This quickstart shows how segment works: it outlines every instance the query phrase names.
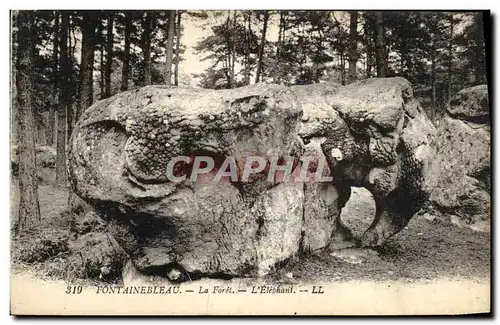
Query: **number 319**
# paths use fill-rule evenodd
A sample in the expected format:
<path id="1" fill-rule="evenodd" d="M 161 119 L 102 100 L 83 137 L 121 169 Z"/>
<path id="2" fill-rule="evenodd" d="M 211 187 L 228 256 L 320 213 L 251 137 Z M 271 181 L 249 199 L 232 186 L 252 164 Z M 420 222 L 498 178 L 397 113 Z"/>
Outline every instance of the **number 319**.
<path id="1" fill-rule="evenodd" d="M 67 288 L 65 292 L 67 294 L 81 294 L 83 289 L 82 290 L 82 286 L 67 286 Z"/>

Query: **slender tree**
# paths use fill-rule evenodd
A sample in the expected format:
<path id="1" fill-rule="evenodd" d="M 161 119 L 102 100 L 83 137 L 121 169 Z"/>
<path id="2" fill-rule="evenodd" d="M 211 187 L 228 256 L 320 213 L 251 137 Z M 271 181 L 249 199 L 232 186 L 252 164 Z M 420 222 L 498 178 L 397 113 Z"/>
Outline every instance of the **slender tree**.
<path id="1" fill-rule="evenodd" d="M 340 68 L 341 84 L 344 85 L 346 84 L 345 67 L 345 53 L 343 48 L 345 47 L 341 46 L 339 51 L 340 61 Z"/>
<path id="2" fill-rule="evenodd" d="M 474 13 L 474 21 L 473 19 L 474 27 L 474 46 L 475 62 L 474 66 L 475 78 L 475 83 L 480 84 L 485 82 L 486 73 L 485 60 L 484 35 L 482 12 Z"/>
<path id="3" fill-rule="evenodd" d="M 227 14 L 226 23 L 226 30 L 224 33 L 225 40 L 227 44 L 226 46 L 225 67 L 225 71 L 227 79 L 227 88 L 234 88 L 234 72 L 235 62 L 234 64 L 235 57 L 235 53 L 234 34 L 229 32 L 231 30 L 236 26 L 236 13 L 234 10 L 233 19 L 231 19 L 231 10 L 228 10 Z"/>
<path id="4" fill-rule="evenodd" d="M 454 17 L 453 13 L 449 13 L 450 32 L 448 44 L 448 100 L 450 99 L 453 94 L 453 50 L 454 28 Z"/>
<path id="5" fill-rule="evenodd" d="M 436 52 L 434 48 L 431 52 L 431 82 L 432 95 L 431 100 L 431 107 L 432 111 L 431 114 L 431 118 L 435 118 L 436 117 L 437 105 L 436 82 L 436 59 L 437 61 Z"/>
<path id="6" fill-rule="evenodd" d="M 74 13 L 68 13 L 68 29 L 67 33 L 68 37 L 67 39 L 68 45 L 68 60 L 67 71 L 63 71 L 62 74 L 67 73 L 66 77 L 68 81 L 68 91 L 66 101 L 66 133 L 65 140 L 68 141 L 72 133 L 74 123 L 76 114 L 76 110 L 78 106 L 75 108 L 72 104 L 72 100 L 71 100 L 74 96 L 76 97 L 77 88 L 72 71 L 73 69 L 73 63 L 75 62 L 76 44 L 76 35 L 74 35 Z"/>
<path id="7" fill-rule="evenodd" d="M 58 102 L 58 78 L 59 80 L 58 71 L 58 51 L 59 45 L 58 41 L 59 37 L 59 11 L 54 11 L 53 45 L 52 58 L 52 68 L 53 90 L 53 104 L 49 106 L 49 111 L 47 127 L 47 131 L 46 135 L 47 145 L 51 146 L 54 144 L 55 132 L 55 120 L 56 106 Z"/>
<path id="8" fill-rule="evenodd" d="M 230 43 L 230 58 L 231 56 L 230 65 L 230 88 L 234 88 L 235 86 L 235 74 L 236 52 L 236 35 L 235 35 L 231 33 L 229 37 Z M 233 17 L 232 22 L 231 29 L 235 29 L 237 25 L 238 16 L 236 10 L 233 10 Z"/>
<path id="9" fill-rule="evenodd" d="M 251 46 L 252 46 L 251 42 L 252 30 L 251 26 L 252 22 L 252 11 L 249 10 L 244 13 L 244 24 L 247 24 L 244 27 L 244 68 L 243 75 L 244 79 L 243 84 L 248 86 L 250 83 L 250 77 L 251 73 L 250 69 L 251 61 Z"/>
<path id="10" fill-rule="evenodd" d="M 152 11 L 147 11 L 143 21 L 143 25 L 144 29 L 142 36 L 142 44 L 143 56 L 144 68 L 143 73 L 144 85 L 151 85 L 152 83 L 151 67 L 152 63 L 151 54 L 151 39 L 154 28 L 155 13 Z"/>
<path id="11" fill-rule="evenodd" d="M 375 14 L 376 16 L 376 34 L 375 43 L 376 53 L 375 51 L 377 70 L 377 77 L 386 77 L 387 71 L 386 63 L 385 46 L 385 40 L 384 19 L 383 12 L 378 10 Z"/>
<path id="12" fill-rule="evenodd" d="M 93 12 L 85 11 L 82 15 L 83 18 L 81 22 L 82 40 L 81 60 L 80 69 L 80 99 L 76 115 L 77 120 L 83 112 L 85 110 L 93 103 L 93 77 L 94 55 L 96 40 L 95 30 L 96 20 L 94 17 L 95 13 Z"/>
<path id="13" fill-rule="evenodd" d="M 363 12 L 364 23 L 363 27 L 365 47 L 366 59 L 366 77 L 368 78 L 372 77 L 372 71 L 374 59 L 373 33 L 373 15 L 369 12 Z"/>
<path id="14" fill-rule="evenodd" d="M 69 12 L 62 10 L 61 15 L 60 42 L 60 51 L 59 64 L 61 71 L 60 76 L 59 105 L 57 115 L 57 147 L 56 170 L 56 183 L 60 186 L 65 187 L 67 182 L 66 159 L 65 150 L 66 152 L 66 143 L 67 113 L 71 111 L 70 84 L 71 74 L 71 64 L 69 59 L 68 46 L 68 32 L 70 29 L 70 21 Z"/>
<path id="15" fill-rule="evenodd" d="M 263 61 L 263 56 L 266 44 L 266 37 L 268 24 L 269 16 L 269 11 L 265 10 L 264 12 L 263 10 L 263 25 L 260 43 L 259 48 L 258 58 L 257 65 L 256 75 L 255 79 L 255 83 L 258 83 L 260 81 L 262 69 Z"/>
<path id="16" fill-rule="evenodd" d="M 357 50 L 357 45 L 358 37 L 357 33 L 358 15 L 358 11 L 352 11 L 350 14 L 350 41 L 349 52 L 350 50 L 349 57 L 349 77 L 351 82 L 356 80 L 357 73 L 356 72 L 356 66 L 358 57 Z"/>
<path id="17" fill-rule="evenodd" d="M 104 88 L 104 98 L 107 98 L 111 96 L 111 76 L 113 60 L 114 32 L 113 34 L 114 18 L 114 12 L 109 12 L 107 22 L 106 45 L 106 61 L 105 65 Z"/>
<path id="18" fill-rule="evenodd" d="M 36 33 L 34 26 L 34 15 L 33 11 L 24 10 L 17 12 L 16 23 L 18 29 L 17 36 L 17 57 L 16 64 L 17 76 L 15 76 L 16 93 L 16 104 L 18 111 L 18 133 L 20 141 L 19 148 L 19 196 L 20 198 L 18 220 L 16 230 L 18 235 L 24 231 L 37 225 L 40 221 L 40 211 L 38 197 L 38 188 L 36 168 L 36 161 L 34 131 L 34 109 L 32 96 L 34 86 L 33 82 L 34 64 L 34 37 Z"/>
<path id="19" fill-rule="evenodd" d="M 174 27 L 175 21 L 175 10 L 169 10 L 168 21 L 168 28 L 167 39 L 166 54 L 165 77 L 165 85 L 172 85 L 172 65 L 173 61 L 174 43 L 173 45 L 174 39 L 174 35 L 175 31 Z"/>
<path id="20" fill-rule="evenodd" d="M 104 33 L 105 27 L 104 27 L 102 19 L 99 19 L 98 26 L 98 38 L 99 60 L 99 81 L 100 95 L 100 99 L 104 99 L 105 97 L 105 42 L 106 44 L 105 39 Z"/>
<path id="21" fill-rule="evenodd" d="M 125 22 L 124 41 L 123 62 L 122 69 L 121 86 L 119 90 L 124 91 L 128 90 L 128 86 L 130 69 L 130 48 L 131 44 L 132 24 L 132 20 L 131 13 L 125 11 Z"/>
<path id="22" fill-rule="evenodd" d="M 279 11 L 279 26 L 278 39 L 276 47 L 276 66 L 280 67 L 279 66 L 281 62 L 283 54 L 283 45 L 286 40 L 286 32 L 288 27 L 287 22 L 288 11 Z M 273 83 L 280 83 L 281 81 L 282 72 L 278 70 L 274 72 Z"/>
<path id="23" fill-rule="evenodd" d="M 175 12 L 177 12 L 176 19 L 176 36 L 175 61 L 174 82 L 175 86 L 178 86 L 179 82 L 179 73 L 180 53 L 181 30 L 181 19 L 182 11 L 179 10 Z"/>

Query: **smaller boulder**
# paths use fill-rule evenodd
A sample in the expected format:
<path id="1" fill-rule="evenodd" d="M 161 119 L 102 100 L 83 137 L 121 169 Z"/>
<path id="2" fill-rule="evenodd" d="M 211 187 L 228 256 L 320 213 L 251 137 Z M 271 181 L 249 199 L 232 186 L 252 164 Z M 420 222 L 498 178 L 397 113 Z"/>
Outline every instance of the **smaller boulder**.
<path id="1" fill-rule="evenodd" d="M 437 180 L 437 185 L 431 194 L 430 201 L 434 208 L 448 217 L 457 217 L 465 224 L 474 224 L 479 221 L 489 220 L 491 212 L 491 139 L 488 94 L 486 85 L 481 85 L 462 90 L 451 99 L 447 108 L 447 113 L 439 124 L 435 143 L 437 153 L 433 170 L 434 176 Z"/>
<path id="2" fill-rule="evenodd" d="M 490 124 L 490 120 L 488 94 L 488 85 L 479 85 L 477 86 L 463 89 L 452 97 L 446 109 L 448 115 L 453 118 L 483 124 Z"/>
<path id="3" fill-rule="evenodd" d="M 77 237 L 74 241 L 70 241 L 69 248 L 73 253 L 70 257 L 70 263 L 74 268 L 77 278 L 99 279 L 105 281 L 111 281 L 120 277 L 126 258 L 126 254 L 113 237 L 107 233 L 99 232 L 91 232 Z"/>
<path id="4" fill-rule="evenodd" d="M 104 232 L 107 226 L 106 222 L 99 217 L 94 211 L 92 211 L 85 214 L 84 218 L 80 220 L 76 220 L 72 228 L 72 232 L 77 234 L 82 235 L 86 234 L 90 232 Z"/>

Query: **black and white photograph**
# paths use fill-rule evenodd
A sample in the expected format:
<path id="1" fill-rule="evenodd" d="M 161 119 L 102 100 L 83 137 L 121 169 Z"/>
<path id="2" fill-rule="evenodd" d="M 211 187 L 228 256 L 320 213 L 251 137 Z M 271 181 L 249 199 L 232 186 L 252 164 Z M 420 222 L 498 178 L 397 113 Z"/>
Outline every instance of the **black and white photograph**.
<path id="1" fill-rule="evenodd" d="M 9 233 L 10 237 L 10 315 L 150 315 L 349 316 L 412 315 L 487 315 L 491 313 L 492 219 L 491 149 L 492 19 L 490 10 L 287 10 L 283 9 L 213 10 L 111 10 L 10 10 L 10 171 Z"/>

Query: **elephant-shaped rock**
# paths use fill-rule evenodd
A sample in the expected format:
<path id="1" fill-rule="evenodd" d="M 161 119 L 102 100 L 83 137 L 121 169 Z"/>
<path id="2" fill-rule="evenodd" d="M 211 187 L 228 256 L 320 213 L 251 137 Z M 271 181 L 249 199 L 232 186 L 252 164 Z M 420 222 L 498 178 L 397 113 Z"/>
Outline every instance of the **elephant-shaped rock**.
<path id="1" fill-rule="evenodd" d="M 431 184 L 425 178 L 433 153 L 429 143 L 435 131 L 414 97 L 409 82 L 400 77 L 362 81 L 346 86 L 328 83 L 289 87 L 261 84 L 226 90 L 195 89 L 165 86 L 149 86 L 121 93 L 92 105 L 79 119 L 71 138 L 68 166 L 71 184 L 75 193 L 92 206 L 108 223 L 107 228 L 140 272 L 171 277 L 178 281 L 205 276 L 260 276 L 295 255 L 346 245 L 376 246 L 403 228 L 427 197 Z M 350 186 L 363 186 L 371 191 L 378 206 L 373 224 L 358 243 L 339 218 L 341 210 L 349 198 Z M 298 177 L 288 181 L 267 175 L 269 159 L 292 157 L 291 172 L 294 176 L 325 171 L 331 182 Z M 197 179 L 187 177 L 179 181 L 172 181 L 172 176 L 193 173 L 192 157 L 210 157 L 215 165 Z M 239 178 L 247 167 L 245 160 L 254 156 L 263 157 L 267 168 L 247 179 Z M 217 176 L 231 156 L 234 161 L 237 179 Z M 186 163 L 169 174 L 169 166 L 175 157 L 191 157 Z M 300 157 L 312 157 L 312 172 Z"/>

